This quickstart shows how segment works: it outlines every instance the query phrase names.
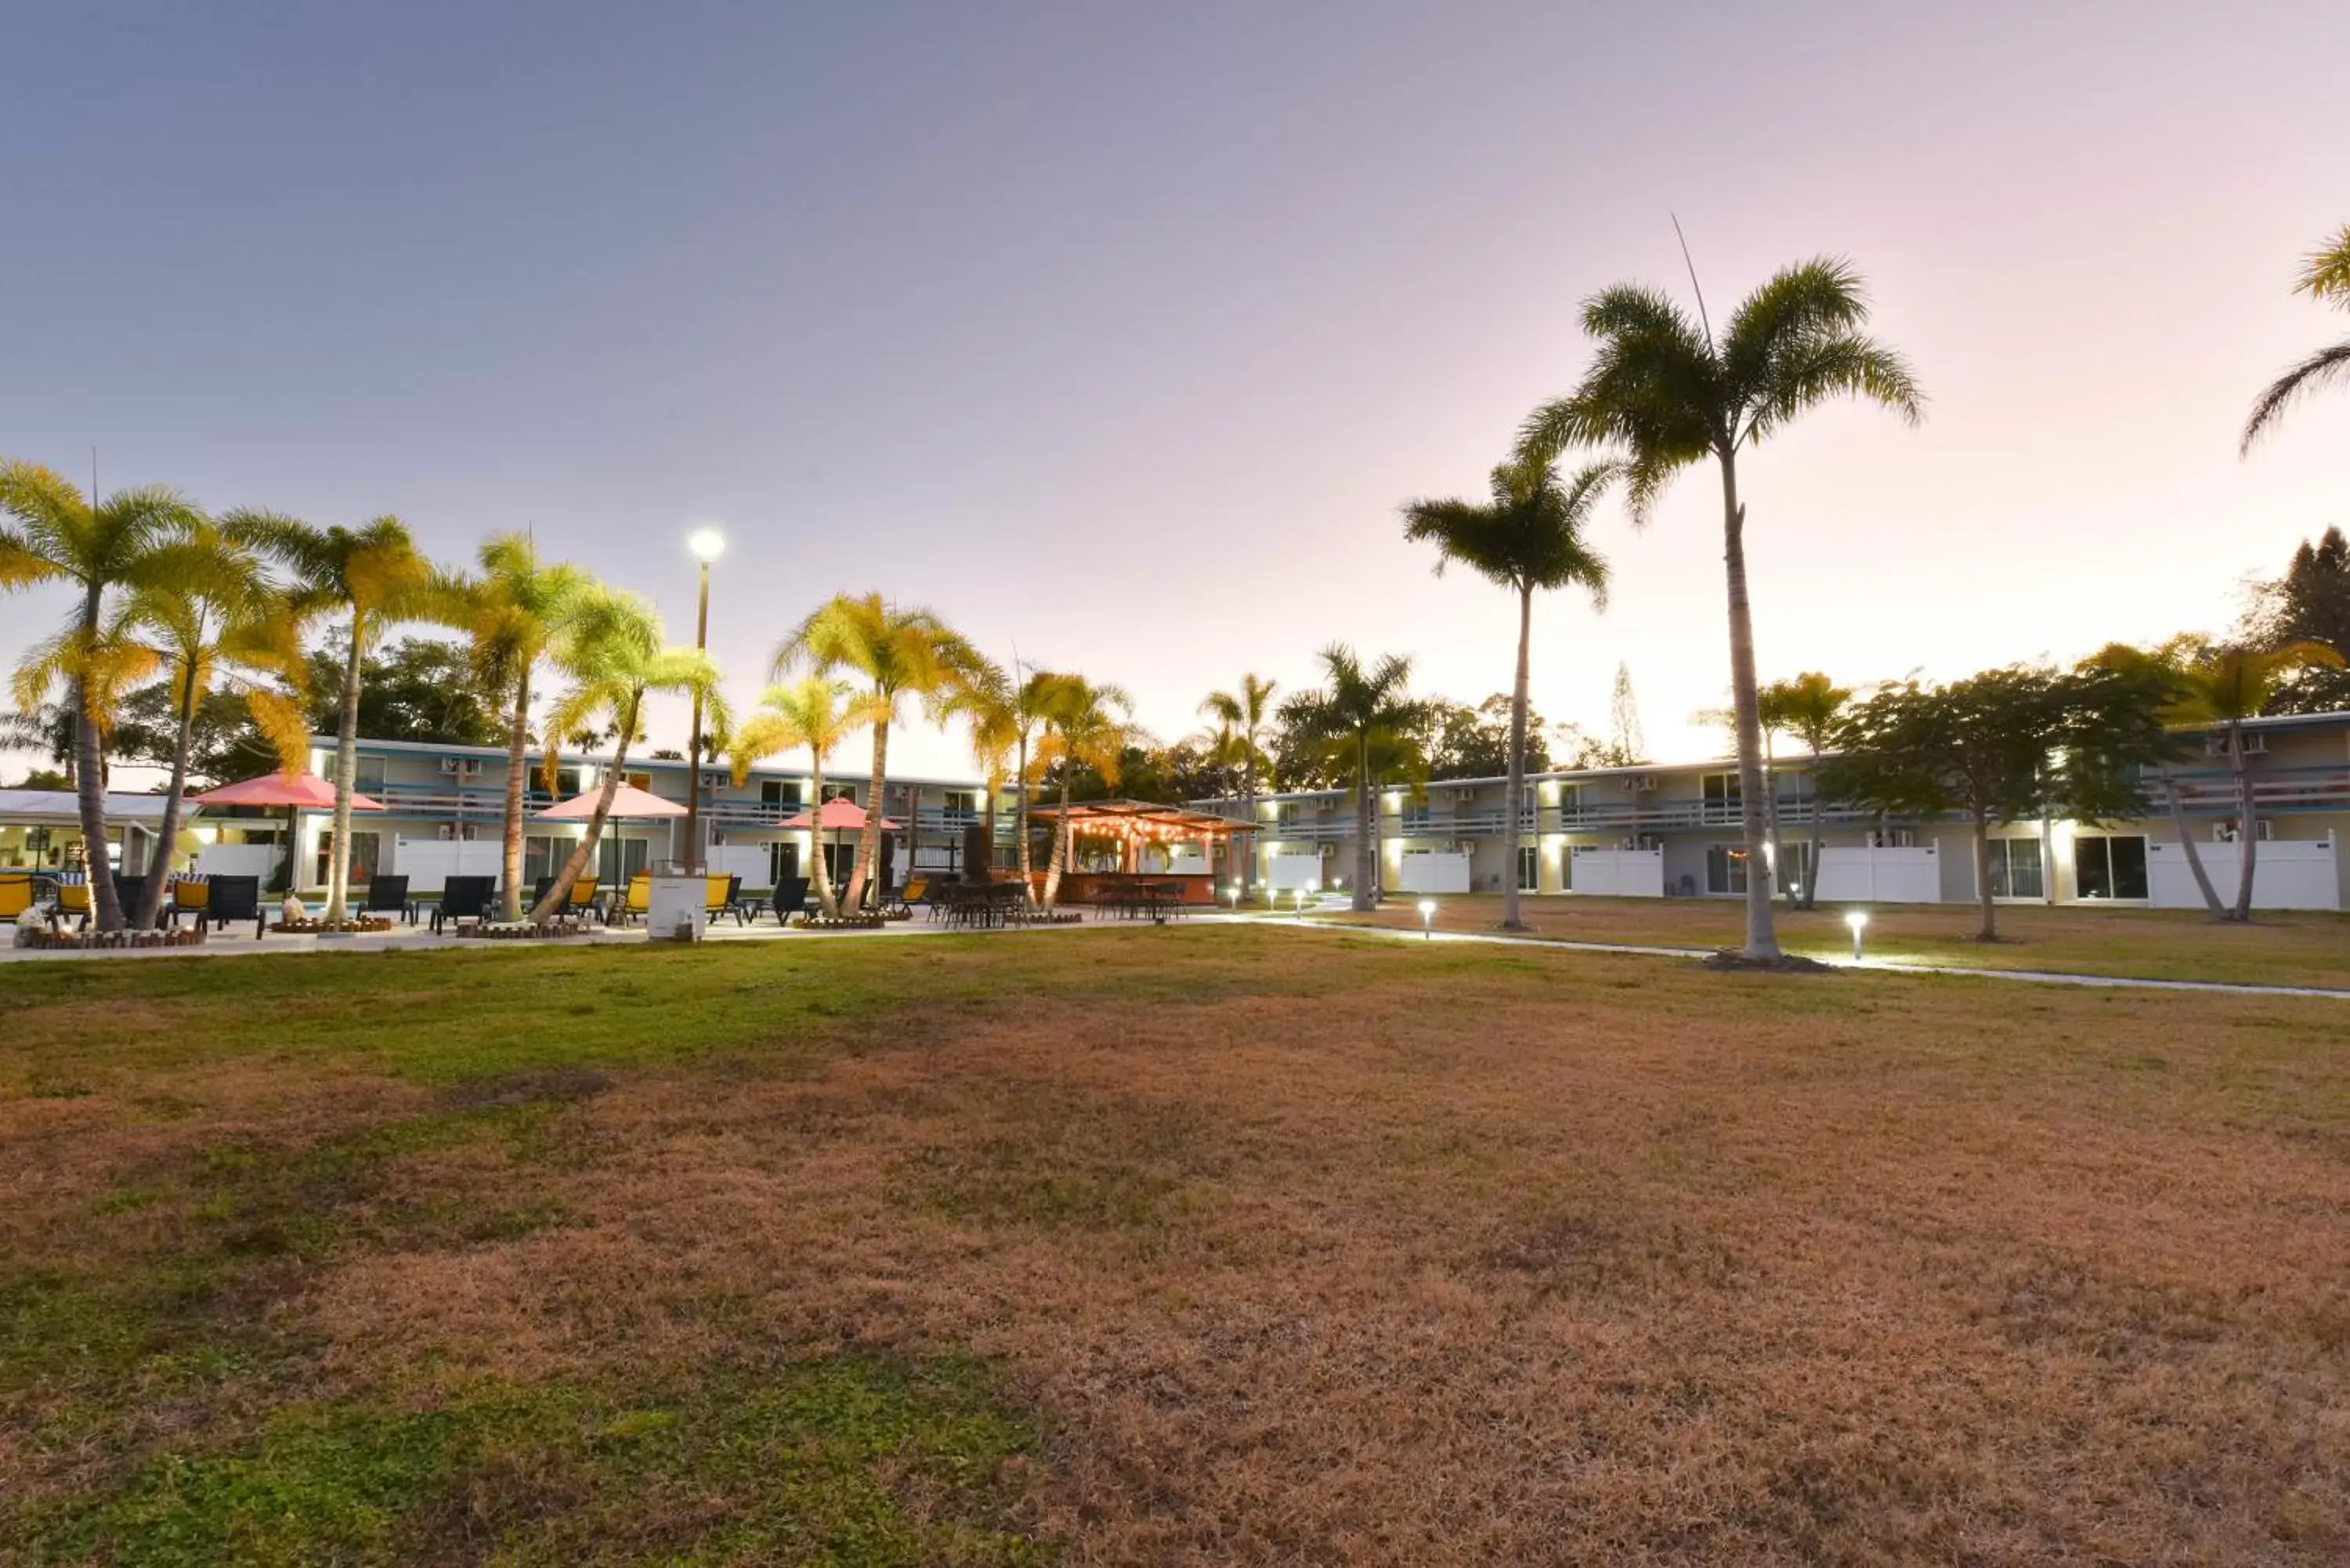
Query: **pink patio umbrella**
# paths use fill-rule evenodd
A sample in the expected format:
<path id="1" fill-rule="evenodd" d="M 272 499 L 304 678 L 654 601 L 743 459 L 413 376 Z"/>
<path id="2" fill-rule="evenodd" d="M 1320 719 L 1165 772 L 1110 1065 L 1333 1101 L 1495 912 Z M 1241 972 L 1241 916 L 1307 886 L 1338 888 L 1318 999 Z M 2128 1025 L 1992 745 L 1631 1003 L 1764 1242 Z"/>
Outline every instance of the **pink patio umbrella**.
<path id="1" fill-rule="evenodd" d="M 616 789 L 608 816 L 615 819 L 640 820 L 680 817 L 688 815 L 686 806 L 625 784 Z M 533 816 L 536 821 L 586 821 L 593 819 L 601 790 L 588 790 Z"/>
<path id="2" fill-rule="evenodd" d="M 296 813 L 301 809 L 332 810 L 335 803 L 335 786 L 311 772 L 290 774 L 280 772 L 262 774 L 189 797 L 198 806 L 242 806 L 286 809 L 287 831 L 286 885 L 292 887 Z M 384 811 L 382 804 L 355 792 L 351 797 L 351 808 L 358 811 Z"/>
<path id="3" fill-rule="evenodd" d="M 865 808 L 848 800 L 837 797 L 824 803 L 817 812 L 804 811 L 778 824 L 779 829 L 830 831 L 861 830 L 866 823 Z M 896 831 L 901 825 L 885 818 L 879 824 L 882 831 Z"/>

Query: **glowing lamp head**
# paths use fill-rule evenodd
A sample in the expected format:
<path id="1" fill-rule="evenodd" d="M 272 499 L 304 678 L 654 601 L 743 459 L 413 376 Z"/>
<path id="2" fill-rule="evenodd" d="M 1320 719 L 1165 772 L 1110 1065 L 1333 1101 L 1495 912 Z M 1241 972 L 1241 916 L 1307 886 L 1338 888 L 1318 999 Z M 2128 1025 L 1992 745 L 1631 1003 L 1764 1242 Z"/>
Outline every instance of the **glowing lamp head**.
<path id="1" fill-rule="evenodd" d="M 703 527 L 693 532 L 687 541 L 690 553 L 704 566 L 712 563 L 723 555 L 725 545 L 724 536 L 715 527 Z"/>
<path id="2" fill-rule="evenodd" d="M 1845 918 L 1845 924 L 1856 934 L 1868 924 L 1869 916 L 1864 911 L 1855 910 L 1847 913 Z"/>

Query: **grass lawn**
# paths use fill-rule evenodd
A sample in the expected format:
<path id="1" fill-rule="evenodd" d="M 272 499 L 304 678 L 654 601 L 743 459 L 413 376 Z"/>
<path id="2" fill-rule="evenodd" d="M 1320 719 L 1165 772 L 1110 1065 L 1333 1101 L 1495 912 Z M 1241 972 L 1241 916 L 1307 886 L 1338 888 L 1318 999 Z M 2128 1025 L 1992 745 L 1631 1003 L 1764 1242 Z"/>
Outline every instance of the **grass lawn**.
<path id="1" fill-rule="evenodd" d="M 1951 977 L 1719 975 L 1677 961 L 1239 926 L 820 942 L 13 966 L 0 1075 L 0 1562 L 121 1564 L 1301 1563 L 2341 1563 L 2350 1539 L 2350 1009 L 2331 1001 L 2028 988 Z"/>
<path id="2" fill-rule="evenodd" d="M 1870 906 L 1865 949 L 1871 959 L 1974 968 L 2050 970 L 2126 977 L 2350 988 L 2350 915 L 2302 912 L 2262 913 L 2250 927 L 2214 923 L 2201 911 L 2002 906 L 1997 918 L 2002 940 L 1988 945 L 1976 940 L 1979 918 L 1975 906 Z M 1737 900 L 1545 897 L 1523 899 L 1524 919 L 1534 936 L 1545 940 L 1711 949 L 1743 943 L 1743 906 Z M 1845 906 L 1823 906 L 1814 911 L 1779 911 L 1778 928 L 1783 948 L 1816 957 L 1850 957 L 1850 933 L 1844 922 Z M 1503 900 L 1498 894 L 1440 897 L 1436 922 L 1440 930 L 1494 930 L 1502 919 Z M 1375 914 L 1331 913 L 1315 919 L 1420 929 L 1416 898 L 1398 894 Z"/>

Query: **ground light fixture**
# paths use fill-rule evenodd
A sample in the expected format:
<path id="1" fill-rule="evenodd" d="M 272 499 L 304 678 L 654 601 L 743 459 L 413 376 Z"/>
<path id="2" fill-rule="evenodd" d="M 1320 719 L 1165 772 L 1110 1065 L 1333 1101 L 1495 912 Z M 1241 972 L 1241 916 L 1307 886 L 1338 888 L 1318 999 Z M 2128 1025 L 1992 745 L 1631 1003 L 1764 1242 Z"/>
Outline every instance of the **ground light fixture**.
<path id="1" fill-rule="evenodd" d="M 1242 891 L 1239 883 L 1228 884 L 1226 890 L 1230 906 L 1235 914 Z"/>
<path id="2" fill-rule="evenodd" d="M 1853 948 L 1853 959 L 1857 962 L 1863 959 L 1863 934 L 1869 918 L 1866 912 L 1862 910 L 1852 910 L 1846 915 L 1845 921 L 1852 933 Z"/>
<path id="3" fill-rule="evenodd" d="M 1423 922 L 1423 933 L 1425 939 L 1432 940 L 1432 921 L 1437 907 L 1436 903 L 1433 899 L 1424 898 L 1419 900 L 1417 907 Z"/>
<path id="4" fill-rule="evenodd" d="M 1295 889 L 1297 913 L 1301 920 L 1305 911 L 1307 889 L 1302 886 Z"/>

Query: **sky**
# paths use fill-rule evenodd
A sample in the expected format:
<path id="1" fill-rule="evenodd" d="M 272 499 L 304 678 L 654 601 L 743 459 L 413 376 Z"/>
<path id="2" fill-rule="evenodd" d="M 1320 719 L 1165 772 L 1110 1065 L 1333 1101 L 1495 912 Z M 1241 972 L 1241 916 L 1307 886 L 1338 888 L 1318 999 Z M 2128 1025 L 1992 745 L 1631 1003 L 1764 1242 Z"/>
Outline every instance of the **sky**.
<path id="1" fill-rule="evenodd" d="M 1676 215 L 1716 317 L 1776 268 L 1821 254 L 1849 257 L 1869 282 L 1875 333 L 1907 355 L 1929 400 L 1922 426 L 1858 405 L 1819 410 L 1741 463 L 1762 677 L 1819 669 L 1846 682 L 1929 677 L 2232 623 L 2249 577 L 2278 573 L 2296 542 L 2349 516 L 2350 397 L 2308 400 L 2246 461 L 2235 437 L 2260 386 L 2345 323 L 2290 289 L 2301 258 L 2350 217 L 2338 65 L 2350 52 L 2344 5 L 1483 4 L 306 5 L 281 0 L 15 0 L 0 121 L 0 452 L 116 485 L 166 482 L 210 506 L 263 505 L 328 524 L 394 513 L 447 560 L 506 528 L 659 603 L 676 639 L 691 636 L 694 526 L 723 528 L 710 637 L 738 706 L 756 700 L 774 646 L 824 596 L 867 589 L 934 607 L 991 653 L 1120 682 L 1163 739 L 1196 731 L 1200 697 L 1253 670 L 1299 689 L 1329 643 L 1411 654 L 1419 690 L 1471 702 L 1509 685 L 1516 622 L 1507 594 L 1402 540 L 1398 507 L 1409 498 L 1479 494 L 1529 409 L 1570 389 L 1587 361 L 1578 302 L 1621 280 L 1688 292 Z M 1728 678 L 1718 480 L 1692 471 L 1639 532 L 1610 504 L 1592 528 L 1615 573 L 1606 613 L 1563 593 L 1536 609 L 1532 693 L 1541 714 L 1605 734 L 1617 666 L 1628 666 L 1653 756 L 1714 755 Z M 892 739 L 892 763 L 940 775 L 969 772 L 959 739 L 915 725 Z M 0 659 L 64 617 L 62 593 L 0 598 Z M 652 743 L 678 742 L 684 714 L 660 711 Z"/>

